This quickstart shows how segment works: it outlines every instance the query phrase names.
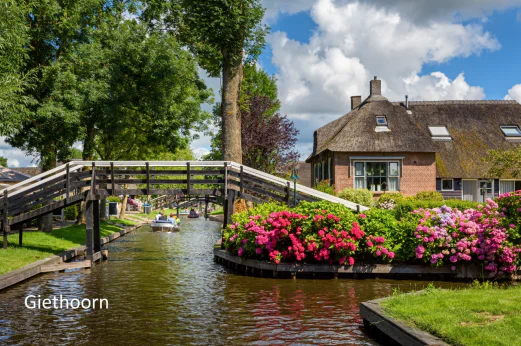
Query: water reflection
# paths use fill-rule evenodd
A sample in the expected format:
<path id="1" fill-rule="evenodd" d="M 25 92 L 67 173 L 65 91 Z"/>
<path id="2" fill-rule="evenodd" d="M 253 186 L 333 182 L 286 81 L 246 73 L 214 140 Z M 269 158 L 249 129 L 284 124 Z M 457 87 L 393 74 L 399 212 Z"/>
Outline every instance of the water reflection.
<path id="1" fill-rule="evenodd" d="M 0 293 L 0 337 L 3 344 L 84 344 L 99 342 L 109 345 L 165 345 L 226 345 L 323 344 L 376 345 L 363 331 L 358 310 L 359 302 L 391 294 L 393 289 L 399 287 L 403 290 L 419 289 L 425 286 L 426 282 L 375 280 L 277 280 L 234 275 L 213 262 L 212 254 L 213 245 L 220 235 L 219 224 L 201 219 L 184 221 L 181 233 L 152 233 L 148 227 L 109 244 L 110 260 L 89 270 L 81 270 L 67 273 L 47 274 Z M 63 295 L 72 298 L 108 298 L 109 310 L 30 310 L 24 307 L 24 299 L 29 293 L 43 297 Z M 444 287 L 457 284 L 438 283 Z"/>

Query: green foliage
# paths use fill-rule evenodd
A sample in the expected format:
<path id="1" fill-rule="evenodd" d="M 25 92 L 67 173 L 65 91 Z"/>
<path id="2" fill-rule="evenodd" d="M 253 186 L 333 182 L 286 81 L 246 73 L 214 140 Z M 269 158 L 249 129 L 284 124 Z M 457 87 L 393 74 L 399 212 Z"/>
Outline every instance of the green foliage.
<path id="1" fill-rule="evenodd" d="M 315 183 L 314 189 L 318 190 L 319 191 L 333 195 L 335 195 L 335 192 L 334 185 L 330 185 L 330 184 L 329 180 L 324 180 L 320 182 L 316 184 Z"/>
<path id="2" fill-rule="evenodd" d="M 390 193 L 385 193 L 381 195 L 378 199 L 378 203 L 383 203 L 392 200 L 396 203 L 400 202 L 404 197 L 401 193 L 397 192 L 388 192 Z"/>
<path id="3" fill-rule="evenodd" d="M 342 198 L 349 201 L 368 207 L 372 207 L 374 203 L 371 191 L 364 189 L 359 189 L 347 188 L 338 193 L 338 197 Z"/>
<path id="4" fill-rule="evenodd" d="M 500 151 L 502 150 L 492 150 L 488 151 L 487 156 L 482 160 L 491 166 L 488 172 L 488 176 L 496 178 L 506 177 L 517 178 L 521 177 L 521 147 L 510 150 Z"/>
<path id="5" fill-rule="evenodd" d="M 416 194 L 415 197 L 416 200 L 424 200 L 439 201 L 443 201 L 444 199 L 440 192 L 436 191 L 421 191 Z"/>
<path id="6" fill-rule="evenodd" d="M 8 165 L 7 158 L 6 158 L 2 156 L 0 156 L 0 166 L 7 167 L 8 167 Z"/>
<path id="7" fill-rule="evenodd" d="M 521 238 L 521 191 L 517 191 L 501 195 L 497 200 L 498 205 L 499 209 L 503 211 L 505 218 L 503 221 L 503 225 L 507 230 L 510 239 L 515 242 L 520 242 Z M 513 225 L 515 227 L 510 227 Z"/>
<path id="8" fill-rule="evenodd" d="M 65 208 L 64 211 L 64 216 L 65 220 L 76 220 L 76 219 L 78 216 L 78 211 L 79 205 L 77 204 Z"/>
<path id="9" fill-rule="evenodd" d="M 288 208 L 284 204 L 275 202 L 268 203 L 258 204 L 253 208 L 248 209 L 240 213 L 236 213 L 232 215 L 232 221 L 242 223 L 240 224 L 246 223 L 250 216 L 255 215 L 260 215 L 266 218 L 270 213 L 280 211 L 286 210 Z"/>
<path id="10" fill-rule="evenodd" d="M 275 77 L 269 75 L 262 69 L 257 68 L 256 64 L 245 64 L 243 67 L 243 79 L 240 92 L 240 102 L 241 112 L 249 109 L 251 101 L 254 97 L 268 97 L 272 102 L 273 106 L 264 112 L 265 117 L 273 116 L 276 113 L 280 105 L 278 98 L 278 90 Z M 211 151 L 202 158 L 205 160 L 223 160 L 222 126 L 221 103 L 218 103 L 213 107 L 212 118 L 213 127 L 218 130 L 215 132 L 208 132 L 207 134 L 211 135 Z M 243 157 L 249 154 L 243 152 Z"/>
<path id="11" fill-rule="evenodd" d="M 121 203 L 121 198 L 117 196 L 110 196 L 108 197 L 107 198 L 107 202 L 112 202 Z"/>
<path id="12" fill-rule="evenodd" d="M 453 199 L 438 201 L 440 200 L 423 200 L 405 199 L 398 203 L 395 209 L 396 215 L 398 219 L 407 216 L 411 212 L 418 209 L 423 208 L 436 208 L 440 207 L 444 205 L 461 210 L 469 209 L 471 208 L 476 209 L 480 203 L 476 202 Z"/>
<path id="13" fill-rule="evenodd" d="M 245 55 L 245 61 L 255 61 L 260 54 L 265 44 L 265 38 L 268 28 L 262 22 L 264 11 L 259 0 L 209 0 L 205 1 L 193 0 L 147 0 L 141 16 L 144 21 L 157 30 L 170 30 L 197 56 L 200 64 L 212 77 L 218 77 L 226 64 L 237 66 L 241 64 Z"/>
<path id="14" fill-rule="evenodd" d="M 8 134 L 19 129 L 20 119 L 25 111 L 25 106 L 31 101 L 24 93 L 30 85 L 32 76 L 32 72 L 24 72 L 23 68 L 27 55 L 29 43 L 29 38 L 28 31 L 24 23 L 26 10 L 24 2 L 13 0 L 4 0 L 0 2 L 0 135 Z"/>

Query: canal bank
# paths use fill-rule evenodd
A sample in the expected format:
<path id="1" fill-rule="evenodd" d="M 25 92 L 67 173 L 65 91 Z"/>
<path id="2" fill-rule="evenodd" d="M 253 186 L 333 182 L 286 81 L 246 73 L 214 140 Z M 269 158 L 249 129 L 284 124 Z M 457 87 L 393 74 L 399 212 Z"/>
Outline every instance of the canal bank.
<path id="1" fill-rule="evenodd" d="M 29 264 L 23 267 L 0 276 L 0 291 L 43 273 L 47 273 L 55 268 L 56 272 L 62 270 L 59 265 L 72 261 L 80 257 L 85 255 L 86 248 L 83 244 L 83 246 L 76 247 Z M 105 237 L 101 237 L 101 244 L 102 246 L 121 237 L 130 232 L 134 231 L 143 225 L 145 223 L 141 223 L 133 226 L 122 226 L 123 228 L 119 231 L 114 232 Z M 90 267 L 86 265 L 76 266 L 76 269 Z M 63 266 L 64 269 L 73 269 L 73 266 Z"/>
<path id="2" fill-rule="evenodd" d="M 358 306 L 362 302 L 391 295 L 395 288 L 405 292 L 423 289 L 427 283 L 419 281 L 397 281 L 382 279 L 352 280 L 279 280 L 238 275 L 213 261 L 214 244 L 221 238 L 220 223 L 199 219 L 185 221 L 179 233 L 153 233 L 147 225 L 106 245 L 110 253 L 109 259 L 87 271 L 83 270 L 42 275 L 2 291 L 0 303 L 2 344 L 42 344 L 46 339 L 58 343 L 75 343 L 86 344 L 102 340 L 109 345 L 165 344 L 222 345 L 300 344 L 304 345 L 325 344 L 338 344 L 379 345 L 365 333 Z M 24 305 L 24 298 L 30 294 L 46 297 L 63 295 L 69 298 L 107 298 L 110 309 L 93 311 L 75 310 L 29 310 Z M 459 283 L 437 282 L 439 287 L 459 287 Z M 107 329 L 107 321 L 119 327 Z"/>

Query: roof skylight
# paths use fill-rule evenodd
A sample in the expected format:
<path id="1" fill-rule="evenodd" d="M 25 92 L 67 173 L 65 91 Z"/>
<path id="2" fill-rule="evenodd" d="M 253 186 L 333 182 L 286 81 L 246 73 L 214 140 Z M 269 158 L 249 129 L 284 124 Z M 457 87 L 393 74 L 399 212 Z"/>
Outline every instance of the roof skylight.
<path id="1" fill-rule="evenodd" d="M 388 126 L 387 121 L 385 116 L 376 116 L 376 121 L 378 126 Z"/>
<path id="2" fill-rule="evenodd" d="M 521 131 L 519 127 L 517 126 L 501 126 L 501 129 L 503 133 L 506 137 L 521 137 Z"/>
<path id="3" fill-rule="evenodd" d="M 442 125 L 439 125 L 435 126 L 428 126 L 430 132 L 433 139 L 443 139 L 447 140 L 447 139 L 451 140 L 451 137 L 448 130 L 446 126 Z"/>

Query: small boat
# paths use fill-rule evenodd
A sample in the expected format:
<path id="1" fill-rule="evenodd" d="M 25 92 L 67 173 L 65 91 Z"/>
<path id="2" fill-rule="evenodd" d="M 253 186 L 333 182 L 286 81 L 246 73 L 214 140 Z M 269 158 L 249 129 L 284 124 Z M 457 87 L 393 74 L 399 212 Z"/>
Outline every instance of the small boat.
<path id="1" fill-rule="evenodd" d="M 154 220 L 156 221 L 152 221 L 151 227 L 154 232 L 173 232 L 180 231 L 180 225 L 174 225 L 170 222 L 168 221 L 158 220 Z"/>
<path id="2" fill-rule="evenodd" d="M 199 214 L 198 213 L 194 211 L 195 212 L 190 212 L 187 216 L 187 218 L 199 218 Z"/>

